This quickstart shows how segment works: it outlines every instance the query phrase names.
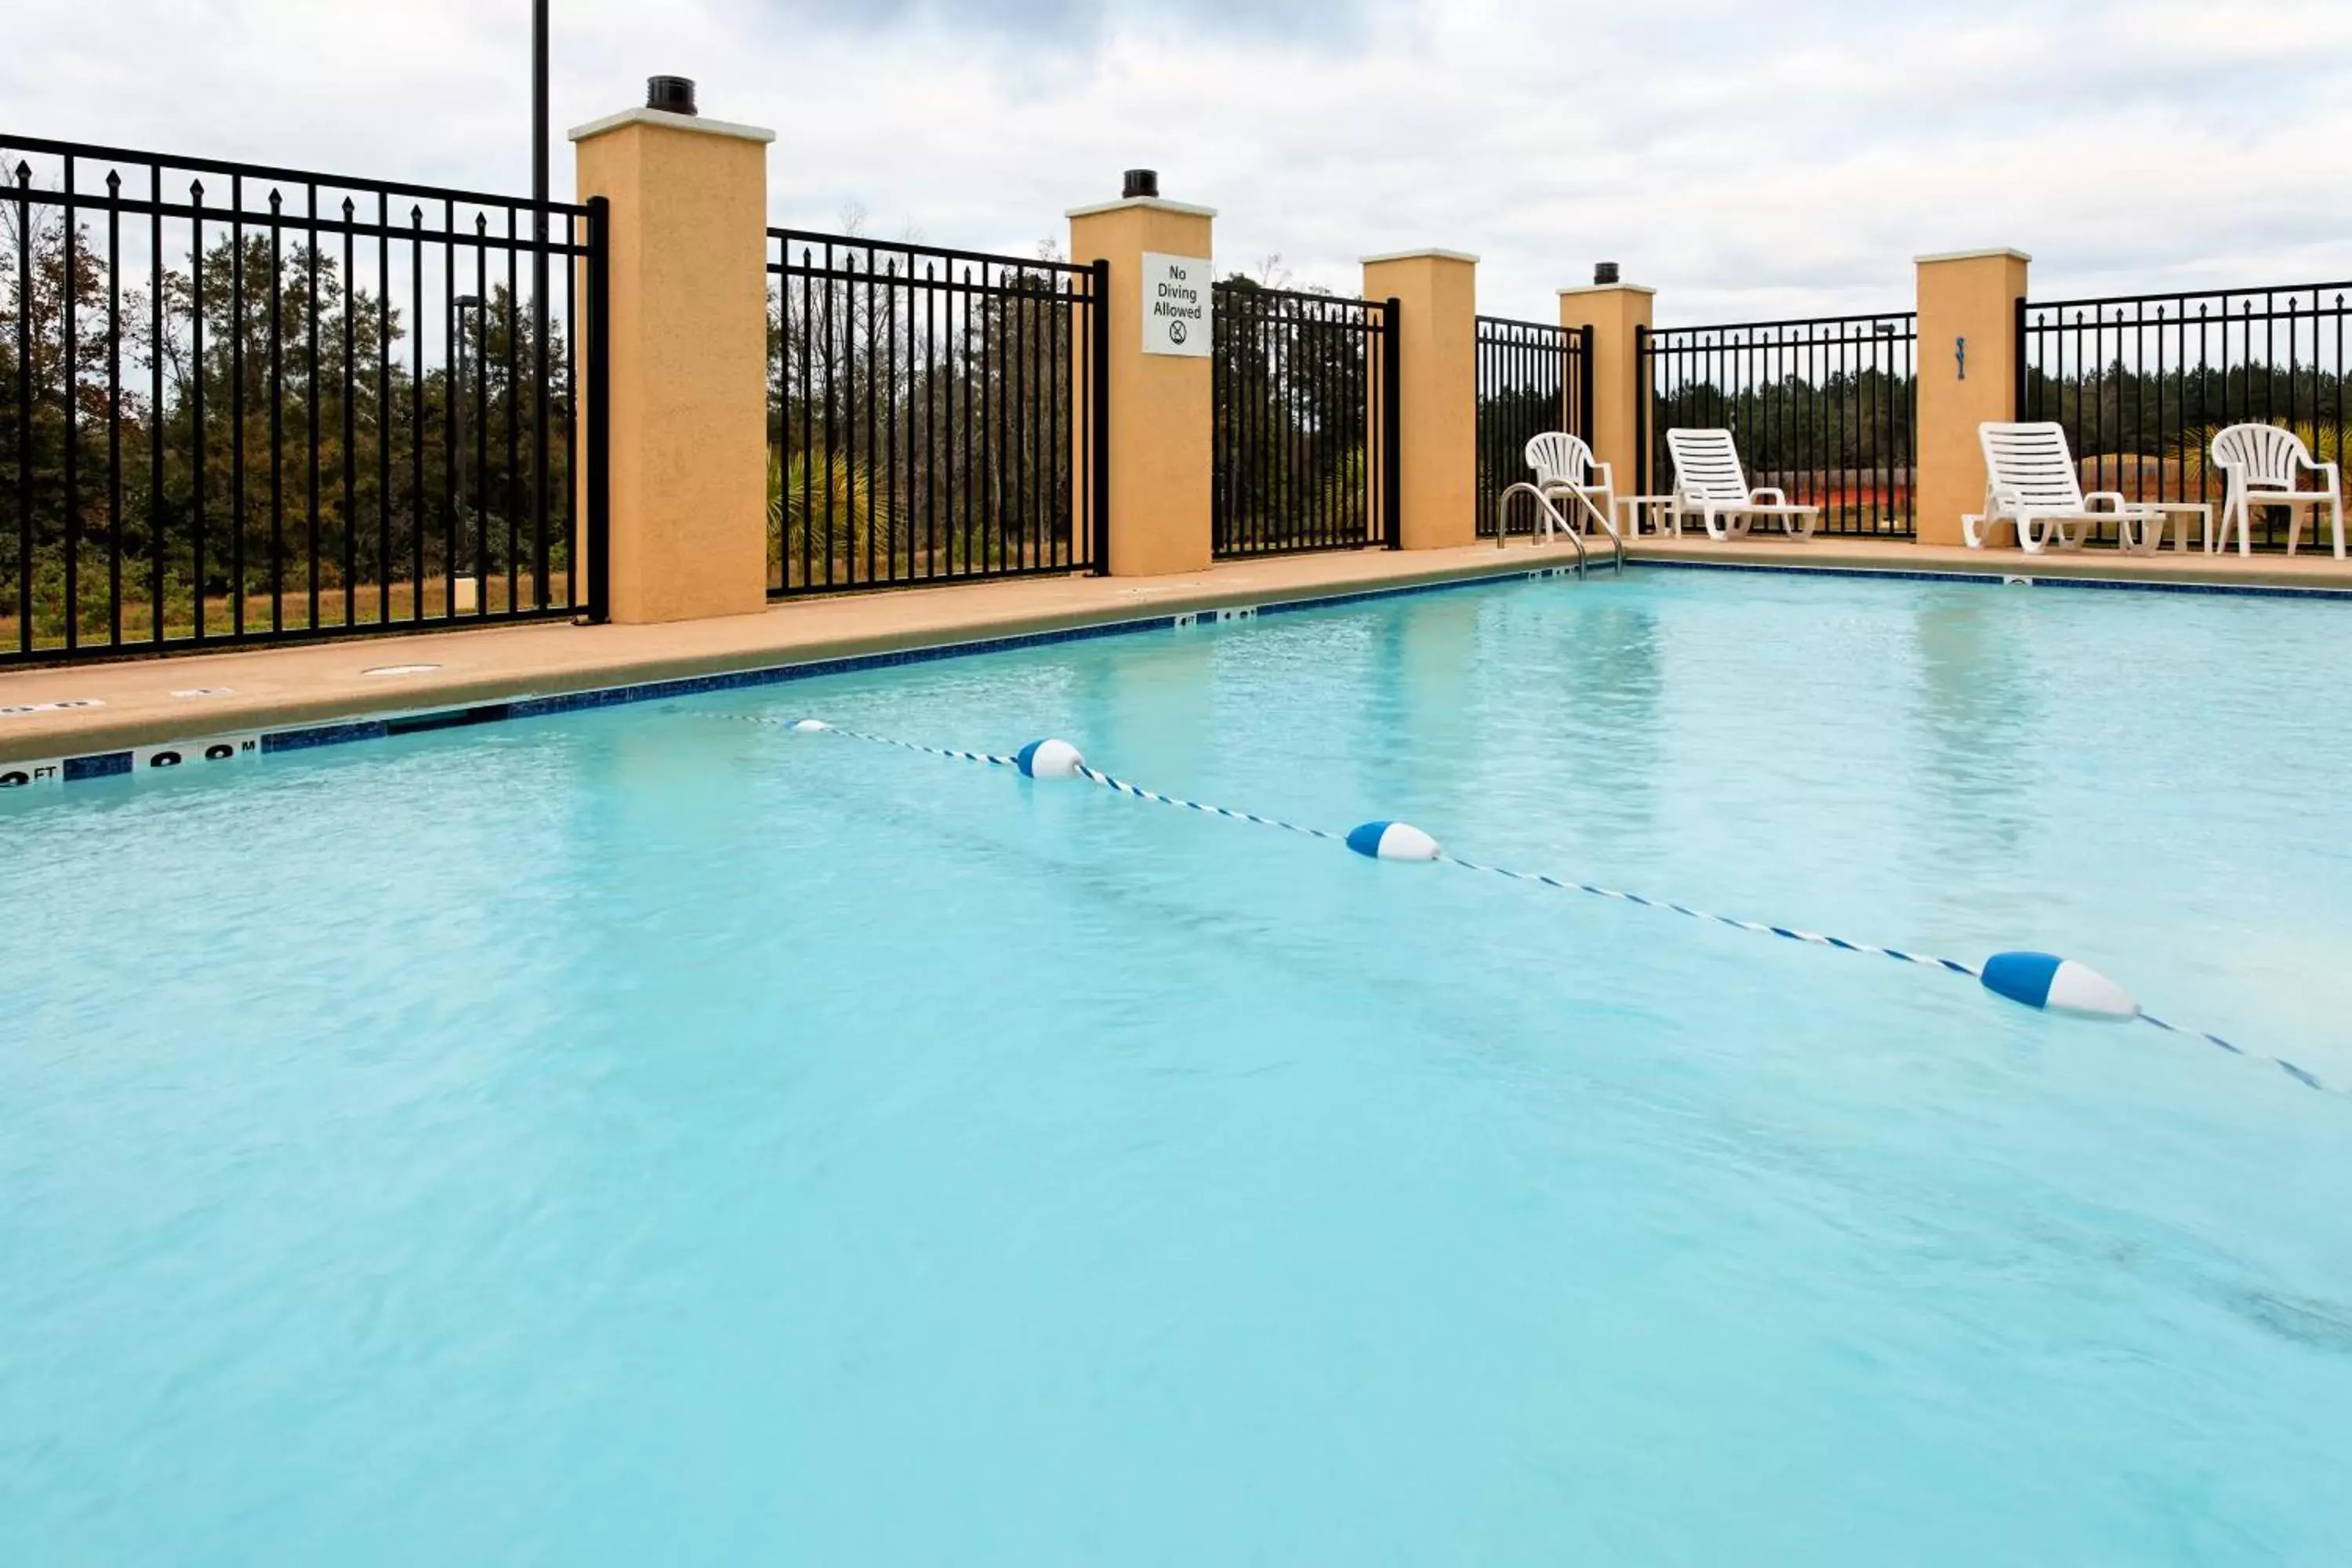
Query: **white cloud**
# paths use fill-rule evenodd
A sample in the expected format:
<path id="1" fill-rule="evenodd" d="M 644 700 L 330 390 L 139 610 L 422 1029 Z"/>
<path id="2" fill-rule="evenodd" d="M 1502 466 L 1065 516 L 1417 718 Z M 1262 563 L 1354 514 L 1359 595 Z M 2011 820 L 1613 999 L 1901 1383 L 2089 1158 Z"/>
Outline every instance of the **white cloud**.
<path id="1" fill-rule="evenodd" d="M 1696 321 L 1902 305 L 1916 252 L 2006 243 L 2035 253 L 2037 295 L 2352 275 L 2343 149 L 2352 144 L 2352 7 L 2295 4 L 2100 5 L 1668 0 L 1643 7 L 1481 0 L 1314 6 L 921 0 L 884 7 L 576 1 L 557 5 L 556 115 L 569 124 L 633 101 L 651 71 L 697 75 L 706 112 L 776 126 L 772 189 L 777 221 L 824 228 L 854 201 L 884 233 L 910 228 L 939 243 L 1024 250 L 1063 233 L 1062 209 L 1110 193 L 1126 165 L 1159 166 L 1170 194 L 1219 206 L 1222 258 L 1237 267 L 1277 252 L 1301 279 L 1350 289 L 1360 253 L 1424 243 L 1480 252 L 1485 309 L 1538 318 L 1599 258 L 1658 289 L 1661 321 Z M 517 191 L 527 184 L 527 8 L 423 0 L 358 6 L 297 0 L 110 0 L 102 27 L 66 7 L 29 8 L 7 24 L 0 79 L 10 131 Z"/>

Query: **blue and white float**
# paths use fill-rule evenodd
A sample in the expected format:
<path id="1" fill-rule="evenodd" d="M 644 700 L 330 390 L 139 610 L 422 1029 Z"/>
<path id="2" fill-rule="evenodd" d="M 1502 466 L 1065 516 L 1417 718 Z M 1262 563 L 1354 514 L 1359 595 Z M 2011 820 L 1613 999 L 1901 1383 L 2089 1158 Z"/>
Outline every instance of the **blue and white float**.
<path id="1" fill-rule="evenodd" d="M 1084 758 L 1076 747 L 1065 740 L 1050 738 L 1034 742 L 1022 748 L 1015 757 L 1016 766 L 1024 776 L 1039 780 L 1060 780 L 1078 777 L 1084 765 Z"/>
<path id="2" fill-rule="evenodd" d="M 1433 861 L 1439 858 L 1440 847 L 1431 836 L 1412 825 L 1401 822 L 1377 821 L 1362 824 L 1349 832 L 1345 841 L 1349 848 L 1368 858 L 1388 860 Z"/>
<path id="3" fill-rule="evenodd" d="M 1340 839 L 1351 852 L 1376 860 L 1437 862 L 1682 915 L 1687 918 L 1786 940 L 1891 959 L 1933 971 L 1976 978 L 1993 994 L 2039 1011 L 2118 1021 L 2138 1020 L 2172 1034 L 2197 1037 L 2238 1056 L 2252 1055 L 2220 1036 L 2178 1026 L 2146 1012 L 2116 983 L 2085 964 L 2053 954 L 2026 951 L 1997 952 L 1978 968 L 1957 961 L 1707 912 L 1680 904 L 1553 877 L 1542 877 L 1447 856 L 1431 835 L 1408 823 L 1381 820 L 1360 824 Z M 1085 779 L 1132 798 L 1330 840 L 1330 832 L 1150 791 L 1091 768 L 1074 743 L 1055 737 L 1024 745 L 1015 756 L 939 748 L 846 729 L 835 732 L 864 742 L 970 763 L 1013 766 L 1032 780 Z M 2329 1086 L 2285 1058 L 2264 1058 L 2308 1088 L 2326 1090 Z M 788 731 L 801 733 L 832 731 L 835 727 L 814 717 L 781 721 Z M 0 784 L 41 782 L 40 770 L 61 771 L 63 763 L 34 764 L 13 780 L 0 773 Z"/>
<path id="4" fill-rule="evenodd" d="M 1982 986 L 2005 998 L 2036 1009 L 2102 1018 L 2130 1019 L 2139 1016 L 2140 1006 L 2120 986 L 2101 973 L 2078 962 L 2046 953 L 2021 951 L 1999 953 L 1987 960 L 1980 976 Z"/>

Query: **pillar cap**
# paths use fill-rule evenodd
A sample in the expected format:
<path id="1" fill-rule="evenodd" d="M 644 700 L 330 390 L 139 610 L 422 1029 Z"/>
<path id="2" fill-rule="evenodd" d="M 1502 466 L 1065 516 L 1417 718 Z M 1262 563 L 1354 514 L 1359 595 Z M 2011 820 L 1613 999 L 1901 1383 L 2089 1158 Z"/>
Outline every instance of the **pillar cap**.
<path id="1" fill-rule="evenodd" d="M 1616 284 L 1563 287 L 1555 291 L 1561 297 L 1603 293 L 1628 293 L 1654 296 L 1657 290 L 1652 287 L 1620 282 Z"/>
<path id="2" fill-rule="evenodd" d="M 1074 219 L 1131 208 L 1148 209 L 1213 219 L 1218 215 L 1214 208 L 1181 203 L 1160 197 L 1139 197 L 1115 200 L 1068 209 L 1066 218 Z"/>
<path id="3" fill-rule="evenodd" d="M 1360 258 L 1360 265 L 1369 266 L 1391 262 L 1421 259 L 1438 259 L 1475 265 L 1481 259 L 1475 255 L 1442 248 L 1429 247 L 1370 255 Z"/>
<path id="4" fill-rule="evenodd" d="M 1919 265 L 1990 258 L 2006 258 L 2031 263 L 2032 258 L 2026 253 L 2013 248 L 1995 247 L 1915 256 L 1915 264 Z"/>
<path id="5" fill-rule="evenodd" d="M 635 123 L 764 143 L 775 142 L 775 131 L 698 116 L 684 115 L 639 106 L 574 127 L 567 133 L 569 141 L 579 142 Z"/>

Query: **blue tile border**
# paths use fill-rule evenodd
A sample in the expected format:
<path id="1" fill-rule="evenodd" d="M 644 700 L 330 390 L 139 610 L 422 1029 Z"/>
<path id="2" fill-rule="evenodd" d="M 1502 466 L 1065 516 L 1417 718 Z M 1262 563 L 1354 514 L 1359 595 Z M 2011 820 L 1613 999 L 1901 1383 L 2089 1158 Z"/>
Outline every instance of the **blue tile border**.
<path id="1" fill-rule="evenodd" d="M 388 732 L 386 722 L 381 719 L 329 724 L 290 731 L 265 732 L 262 738 L 262 750 L 265 754 L 383 738 Z"/>
<path id="2" fill-rule="evenodd" d="M 2014 577 L 2029 575 L 2023 573 L 1971 572 L 1790 563 L 1692 560 L 1677 558 L 1634 557 L 1630 563 L 1644 568 L 1802 576 L 1833 576 L 1888 580 L 1961 583 L 1997 586 Z"/>
<path id="3" fill-rule="evenodd" d="M 1216 608 L 1137 616 L 1059 628 L 816 659 L 584 690 L 325 723 L 262 733 L 261 752 L 275 754 L 435 731 L 776 685 L 867 670 L 1215 623 Z M 2029 571 L 1948 571 L 1628 556 L 1627 564 L 1645 568 L 1937 582 L 1997 586 L 2023 578 L 2035 586 L 2352 601 L 2352 589 L 2034 575 Z M 1396 598 L 1572 574 L 1573 565 L 1513 563 L 1467 575 L 1261 603 L 1248 607 L 1256 617 L 1334 608 Z M 66 758 L 62 777 L 67 784 L 131 773 L 131 750 Z"/>
<path id="4" fill-rule="evenodd" d="M 1572 567 L 1525 567 L 1515 565 L 1475 575 L 1425 583 L 1351 591 L 1328 595 L 1264 603 L 1255 606 L 1258 616 L 1267 616 L 1329 608 L 1385 599 L 1474 587 L 1492 586 L 1499 583 L 1558 575 L 1574 571 Z"/>
<path id="5" fill-rule="evenodd" d="M 2352 589 L 2330 587 L 2301 587 L 2270 584 L 2250 584 L 2076 577 L 2034 577 L 2034 586 L 2053 586 L 2081 589 L 2334 601 L 2352 601 Z"/>
<path id="6" fill-rule="evenodd" d="M 2036 574 L 2034 560 L 2020 558 L 2017 570 L 1937 570 L 1818 564 L 1716 561 L 1632 556 L 1628 563 L 1643 568 L 1846 577 L 1948 583 L 1998 586 L 2021 581 L 2033 586 L 2102 590 L 2341 601 L 2352 600 L 2352 588 L 2075 576 Z"/>
<path id="7" fill-rule="evenodd" d="M 1059 628 L 809 660 L 449 709 L 267 732 L 261 737 L 264 753 L 275 753 L 475 724 L 546 716 L 775 685 L 887 668 L 1175 628 L 1216 615 L 1215 609 L 1129 617 Z M 1523 568 L 1517 564 L 1465 576 L 1260 604 L 1250 608 L 1261 616 L 1299 612 L 1558 574 L 1561 568 Z M 128 752 L 112 772 L 128 772 Z"/>
<path id="8" fill-rule="evenodd" d="M 65 783 L 127 774 L 131 772 L 132 756 L 129 750 L 72 757 L 65 760 L 62 776 Z"/>

